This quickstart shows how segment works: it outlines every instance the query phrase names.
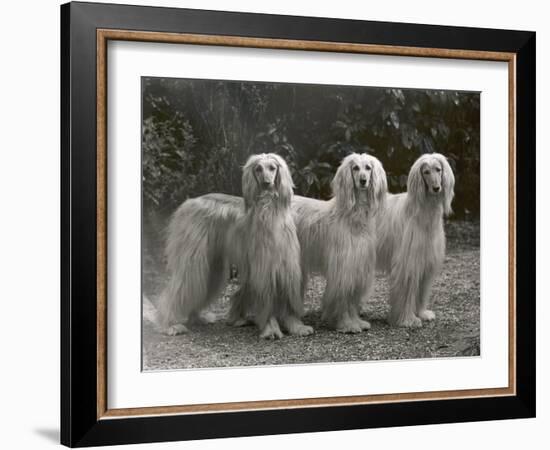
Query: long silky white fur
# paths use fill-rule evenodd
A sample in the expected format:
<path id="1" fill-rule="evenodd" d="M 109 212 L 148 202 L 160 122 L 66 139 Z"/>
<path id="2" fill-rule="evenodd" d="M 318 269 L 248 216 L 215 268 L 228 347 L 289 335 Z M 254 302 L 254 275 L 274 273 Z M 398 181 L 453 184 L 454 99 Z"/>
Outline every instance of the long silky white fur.
<path id="1" fill-rule="evenodd" d="M 334 197 L 330 200 L 324 201 L 295 196 L 293 204 L 293 210 L 302 252 L 303 292 L 307 283 L 307 276 L 313 272 L 321 273 L 326 279 L 327 283 L 322 301 L 323 317 L 331 327 L 343 332 L 359 332 L 370 327 L 367 321 L 362 321 L 359 317 L 361 299 L 368 295 L 374 281 L 376 257 L 376 237 L 375 216 L 383 206 L 387 191 L 386 175 L 381 163 L 374 156 L 351 154 L 344 159 L 338 169 L 332 183 Z M 351 165 L 358 161 L 368 161 L 372 168 L 372 172 L 367 189 L 363 194 L 358 191 L 353 178 Z"/>
<path id="2" fill-rule="evenodd" d="M 225 278 L 228 273 L 228 256 L 226 252 L 227 230 L 241 214 L 242 200 L 236 198 L 241 207 L 235 207 L 231 197 L 220 194 L 210 194 L 185 201 L 174 213 L 169 224 L 165 251 L 169 276 L 169 281 L 160 298 L 157 315 L 159 324 L 169 335 L 187 331 L 185 325 L 198 318 L 201 310 L 218 297 L 225 284 Z"/>
<path id="3" fill-rule="evenodd" d="M 252 156 L 245 166 L 243 177 L 243 194 L 245 205 L 245 214 L 239 218 L 230 232 L 228 241 L 232 248 L 241 281 L 241 288 L 232 300 L 231 321 L 251 313 L 253 319 L 262 332 L 260 336 L 268 338 L 277 338 L 282 336 L 278 326 L 280 321 L 282 326 L 293 334 L 310 334 L 313 330 L 300 322 L 303 311 L 301 292 L 302 276 L 300 262 L 300 246 L 290 208 L 293 192 L 293 184 L 289 170 L 283 159 L 275 154 Z M 259 190 L 253 169 L 261 158 L 276 160 L 278 168 L 275 190 Z"/>
<path id="4" fill-rule="evenodd" d="M 390 293 L 389 297 L 390 309 L 388 320 L 391 325 L 410 327 L 421 326 L 421 319 L 432 320 L 436 316 L 429 310 L 430 294 L 434 278 L 439 273 L 445 257 L 445 240 L 443 217 L 451 213 L 451 204 L 454 194 L 454 174 L 446 158 L 440 154 L 434 153 L 422 155 L 411 167 L 408 178 L 407 192 L 395 195 L 388 194 L 385 207 L 377 217 L 377 267 L 389 274 Z M 441 166 L 441 191 L 436 195 L 429 192 L 421 172 L 423 166 L 428 162 L 436 160 Z"/>
<path id="5" fill-rule="evenodd" d="M 161 325 L 170 335 L 187 331 L 185 325 L 199 316 L 200 312 L 213 300 L 217 298 L 225 284 L 229 262 L 237 265 L 241 286 L 234 299 L 231 314 L 235 318 L 242 310 L 252 314 L 264 338 L 282 337 L 277 320 L 292 334 L 309 335 L 313 329 L 302 324 L 300 248 L 290 208 L 293 192 L 293 183 L 287 166 L 282 158 L 274 154 L 251 155 L 244 168 L 242 181 L 244 202 L 237 197 L 220 194 L 210 194 L 184 202 L 174 215 L 170 223 L 166 251 L 170 281 L 161 298 L 158 317 Z M 274 162 L 277 168 L 273 189 L 263 190 L 253 171 L 258 163 L 267 160 Z"/>

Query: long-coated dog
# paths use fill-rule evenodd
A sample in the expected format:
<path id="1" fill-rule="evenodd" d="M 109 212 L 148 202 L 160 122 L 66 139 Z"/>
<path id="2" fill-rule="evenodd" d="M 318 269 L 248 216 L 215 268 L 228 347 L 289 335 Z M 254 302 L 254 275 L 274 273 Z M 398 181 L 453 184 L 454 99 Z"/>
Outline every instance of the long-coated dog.
<path id="1" fill-rule="evenodd" d="M 333 328 L 340 332 L 357 333 L 370 328 L 370 324 L 360 318 L 361 299 L 368 297 L 374 282 L 376 259 L 376 227 L 375 218 L 378 212 L 383 206 L 387 191 L 386 174 L 380 161 L 371 155 L 354 153 L 344 158 L 332 182 L 332 187 L 334 196 L 331 200 L 325 201 L 296 196 L 293 203 L 293 210 L 302 252 L 303 290 L 307 282 L 307 276 L 313 272 L 321 273 L 326 279 L 326 286 L 322 301 L 322 314 L 325 321 Z"/>
<path id="2" fill-rule="evenodd" d="M 445 255 L 445 239 L 443 217 L 451 213 L 451 204 L 454 194 L 454 174 L 446 158 L 439 153 L 421 155 L 411 167 L 408 178 L 407 192 L 395 195 L 388 194 L 385 207 L 377 217 L 377 266 L 389 274 L 390 293 L 389 297 L 390 309 L 388 320 L 391 325 L 409 327 L 417 327 L 422 325 L 422 320 L 430 321 L 436 318 L 430 307 L 430 295 L 433 282 L 443 263 Z"/>
<path id="3" fill-rule="evenodd" d="M 281 326 L 291 334 L 306 335 L 313 333 L 312 328 L 303 324 L 300 318 L 302 314 L 300 247 L 290 209 L 293 192 L 293 185 L 290 173 L 284 160 L 276 154 L 251 155 L 244 167 L 242 180 L 244 204 L 240 198 L 219 194 L 211 194 L 185 201 L 173 216 L 169 228 L 166 251 L 170 280 L 160 300 L 158 315 L 160 324 L 170 336 L 188 331 L 185 325 L 200 318 L 202 311 L 219 296 L 225 284 L 229 264 L 236 264 L 241 286 L 234 299 L 231 314 L 235 322 L 237 317 L 244 317 L 241 311 L 251 314 L 263 338 L 282 338 Z"/>

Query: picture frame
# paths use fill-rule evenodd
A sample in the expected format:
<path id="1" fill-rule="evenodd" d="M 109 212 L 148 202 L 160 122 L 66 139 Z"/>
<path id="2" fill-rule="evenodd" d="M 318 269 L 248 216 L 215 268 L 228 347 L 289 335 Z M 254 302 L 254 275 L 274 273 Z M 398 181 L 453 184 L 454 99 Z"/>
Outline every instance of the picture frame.
<path id="1" fill-rule="evenodd" d="M 71 447 L 307 432 L 534 417 L 535 409 L 535 52 L 536 35 L 532 32 L 242 13 L 71 2 L 61 6 L 61 406 L 61 443 Z M 107 44 L 111 40 L 249 48 L 309 51 L 432 58 L 499 61 L 508 63 L 509 82 L 508 141 L 508 172 L 508 243 L 509 265 L 508 303 L 509 315 L 508 386 L 504 388 L 381 394 L 358 396 L 323 397 L 193 405 L 151 406 L 144 408 L 111 409 L 107 403 L 107 245 L 107 112 Z"/>

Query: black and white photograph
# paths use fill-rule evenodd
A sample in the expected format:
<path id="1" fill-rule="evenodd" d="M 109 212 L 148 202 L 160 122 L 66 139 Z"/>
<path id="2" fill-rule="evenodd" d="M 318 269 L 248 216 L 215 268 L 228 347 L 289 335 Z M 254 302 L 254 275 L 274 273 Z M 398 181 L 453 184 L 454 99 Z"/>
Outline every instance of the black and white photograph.
<path id="1" fill-rule="evenodd" d="M 380 87 L 149 77 L 141 77 L 142 262 L 142 371 L 202 368 L 279 365 L 480 356 L 480 92 Z"/>

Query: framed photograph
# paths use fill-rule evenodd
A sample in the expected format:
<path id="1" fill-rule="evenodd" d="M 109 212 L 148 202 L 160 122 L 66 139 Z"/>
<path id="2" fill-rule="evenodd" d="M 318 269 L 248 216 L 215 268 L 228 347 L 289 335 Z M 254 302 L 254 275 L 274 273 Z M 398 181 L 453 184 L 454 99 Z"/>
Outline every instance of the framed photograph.
<path id="1" fill-rule="evenodd" d="M 61 200 L 62 204 L 61 255 L 61 442 L 70 447 L 535 417 L 535 32 L 69 2 L 61 7 Z"/>

